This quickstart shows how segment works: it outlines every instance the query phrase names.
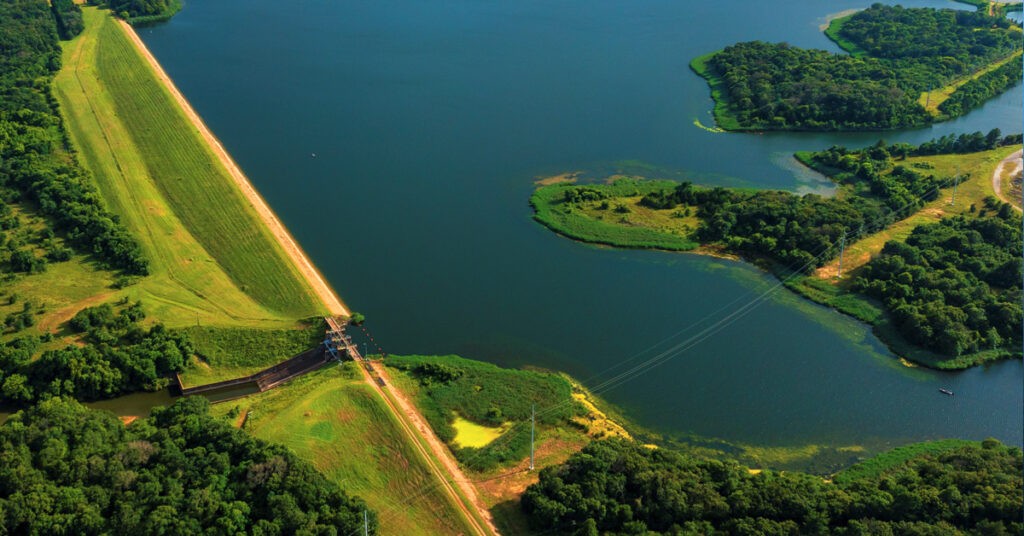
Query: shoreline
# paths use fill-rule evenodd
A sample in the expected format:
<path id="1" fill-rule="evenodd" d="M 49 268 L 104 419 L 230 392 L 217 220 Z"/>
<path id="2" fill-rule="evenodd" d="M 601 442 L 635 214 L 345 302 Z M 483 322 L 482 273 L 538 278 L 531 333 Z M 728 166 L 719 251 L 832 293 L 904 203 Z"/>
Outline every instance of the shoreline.
<path id="1" fill-rule="evenodd" d="M 262 197 L 171 80 L 130 24 L 118 18 L 118 24 L 148 64 L 210 149 L 228 172 L 243 198 L 251 205 L 313 293 L 333 316 L 350 316 L 350 312 Z M 446 449 L 428 429 L 422 416 L 405 400 L 405 396 L 387 381 L 388 389 L 380 385 L 364 367 L 358 366 L 364 380 L 377 394 L 406 434 L 409 442 L 420 454 L 458 510 L 462 513 L 472 532 L 483 535 L 498 533 L 488 510 L 481 507 L 473 484 L 464 474 Z"/>
<path id="2" fill-rule="evenodd" d="M 304 251 L 224 148 L 220 141 L 210 130 L 163 69 L 130 24 L 118 18 L 117 22 L 122 30 L 153 70 L 157 78 L 164 86 L 189 120 L 206 142 L 209 148 L 225 168 L 244 199 L 249 202 L 263 223 L 274 237 L 294 267 L 298 271 L 325 308 L 333 316 L 349 316 L 350 311 L 308 257 Z"/>
<path id="3" fill-rule="evenodd" d="M 624 250 L 644 250 L 688 254 L 742 263 L 773 277 L 784 287 L 798 297 L 831 310 L 865 324 L 879 340 L 897 359 L 936 371 L 964 370 L 996 361 L 1022 358 L 1021 353 L 1005 348 L 989 349 L 954 357 L 937 354 L 927 349 L 914 346 L 893 329 L 890 319 L 885 316 L 874 320 L 858 315 L 856 311 L 840 305 L 834 300 L 841 295 L 821 296 L 803 282 L 812 276 L 800 277 L 767 258 L 728 252 L 721 245 L 696 243 L 692 248 L 671 248 L 639 243 L 616 243 L 581 232 L 574 232 L 545 211 L 544 215 L 538 205 L 548 200 L 538 199 L 538 193 L 555 185 L 537 187 L 531 197 L 532 219 L 556 235 L 579 243 L 597 247 Z"/>

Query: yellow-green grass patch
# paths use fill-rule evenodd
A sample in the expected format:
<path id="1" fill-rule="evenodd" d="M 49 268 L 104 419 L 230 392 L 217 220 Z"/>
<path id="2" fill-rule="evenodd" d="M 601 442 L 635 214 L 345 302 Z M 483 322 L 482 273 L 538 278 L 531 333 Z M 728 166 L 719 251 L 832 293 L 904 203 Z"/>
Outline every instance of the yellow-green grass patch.
<path id="1" fill-rule="evenodd" d="M 92 172 L 107 205 L 141 241 L 152 264 L 152 275 L 125 290 L 131 298 L 143 300 L 149 313 L 170 325 L 205 324 L 281 326 L 290 320 L 320 313 L 309 289 L 223 168 L 121 29 L 107 13 L 94 8 L 84 8 L 86 32 L 64 45 L 63 66 L 53 85 L 73 141 L 86 168 Z"/>
<path id="2" fill-rule="evenodd" d="M 690 68 L 708 82 L 711 92 L 711 97 L 714 102 L 713 114 L 717 127 L 725 131 L 743 130 L 744 128 L 739 122 L 732 110 L 726 96 L 727 88 L 724 80 L 713 72 L 712 68 L 706 63 L 715 55 L 722 51 L 718 50 L 695 58 L 690 63 Z"/>
<path id="3" fill-rule="evenodd" d="M 115 277 L 113 273 L 97 268 L 94 262 L 80 254 L 67 261 L 49 264 L 45 272 L 15 276 L 14 279 L 3 284 L 3 293 L 0 297 L 0 319 L 12 313 L 21 312 L 26 299 L 44 310 L 37 317 L 35 326 L 12 335 L 19 336 L 27 333 L 40 334 L 58 331 L 58 327 L 84 307 L 100 304 L 112 299 L 117 294 L 109 288 Z M 9 303 L 12 296 L 16 297 L 13 303 Z"/>
<path id="4" fill-rule="evenodd" d="M 843 281 L 849 281 L 857 269 L 863 266 L 880 253 L 886 242 L 893 240 L 905 240 L 917 226 L 938 221 L 945 216 L 968 213 L 972 205 L 980 209 L 985 197 L 994 196 L 992 185 L 992 175 L 999 162 L 1020 148 L 1017 147 L 1003 147 L 991 150 L 967 154 L 925 156 L 908 158 L 898 164 L 906 166 L 917 164 L 929 165 L 931 169 L 921 169 L 922 173 L 951 177 L 959 174 L 967 178 L 957 185 L 955 204 L 953 204 L 953 188 L 943 189 L 939 197 L 912 215 L 891 225 L 887 228 L 847 246 L 843 259 Z M 831 280 L 837 275 L 839 258 L 815 271 L 815 277 Z"/>
<path id="5" fill-rule="evenodd" d="M 342 367 L 331 366 L 296 380 L 276 389 L 235 402 L 227 402 L 214 406 L 214 412 L 225 414 L 237 407 L 239 413 L 249 412 L 244 428 L 256 437 L 285 445 L 347 491 L 363 498 L 378 515 L 382 534 L 424 535 L 470 533 L 440 487 L 401 431 L 398 423 L 369 385 L 360 378 L 351 362 Z"/>
<path id="6" fill-rule="evenodd" d="M 1008 57 L 985 66 L 974 73 L 968 76 L 954 80 L 945 86 L 922 93 L 919 99 L 919 103 L 931 114 L 936 117 L 942 115 L 938 108 L 945 101 L 963 85 L 984 75 L 998 68 L 1011 61 L 1021 61 L 1021 57 L 1022 51 L 1018 51 Z"/>
<path id="7" fill-rule="evenodd" d="M 457 447 L 466 447 L 481 448 L 486 446 L 498 438 L 512 426 L 511 422 L 504 423 L 500 426 L 486 426 L 475 423 L 461 417 L 455 414 L 454 420 L 451 424 L 455 430 L 455 435 L 454 442 Z"/>

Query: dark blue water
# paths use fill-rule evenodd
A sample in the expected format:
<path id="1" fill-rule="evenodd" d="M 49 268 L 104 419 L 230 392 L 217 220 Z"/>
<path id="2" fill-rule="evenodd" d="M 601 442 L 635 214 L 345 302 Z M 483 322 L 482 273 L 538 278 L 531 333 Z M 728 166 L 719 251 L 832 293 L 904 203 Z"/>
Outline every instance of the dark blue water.
<path id="1" fill-rule="evenodd" d="M 396 1 L 304 0 L 297 2 L 193 0 L 170 23 L 141 32 L 156 56 L 352 309 L 366 313 L 376 338 L 389 353 L 454 353 L 507 365 L 531 365 L 567 371 L 593 387 L 627 367 L 608 369 L 675 334 L 675 343 L 726 316 L 777 282 L 741 263 L 677 254 L 591 248 L 556 236 L 531 221 L 527 200 L 537 176 L 580 170 L 595 176 L 621 171 L 723 184 L 811 190 L 823 187 L 814 175 L 795 170 L 792 151 L 874 143 L 880 134 L 714 134 L 693 126 L 695 118 L 711 125 L 709 89 L 686 67 L 691 58 L 740 40 L 759 39 L 837 50 L 818 30 L 827 15 L 871 2 L 741 1 Z M 660 430 L 766 444 L 884 445 L 935 437 L 997 438 L 1020 444 L 1023 366 L 1013 361 L 951 375 L 903 367 L 861 324 L 782 292 L 711 337 L 659 366 L 602 393 L 640 423 Z M 946 133 L 982 130 L 1020 131 L 1022 94 L 1019 86 L 961 119 L 929 128 L 883 134 L 888 141 L 920 142 Z M 968 8 L 948 1 L 914 1 L 903 5 Z M 957 391 L 953 398 L 938 394 L 939 386 Z"/>

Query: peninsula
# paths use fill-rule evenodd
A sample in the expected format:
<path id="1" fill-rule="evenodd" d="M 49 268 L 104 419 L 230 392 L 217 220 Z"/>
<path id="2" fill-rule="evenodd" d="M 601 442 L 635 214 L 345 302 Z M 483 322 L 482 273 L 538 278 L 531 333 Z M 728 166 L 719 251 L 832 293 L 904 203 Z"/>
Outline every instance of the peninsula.
<path id="1" fill-rule="evenodd" d="M 925 530 L 1020 532 L 1021 450 L 994 441 L 947 440 L 913 444 L 871 458 L 877 447 L 739 445 L 709 438 L 673 439 L 636 427 L 598 397 L 636 370 L 588 389 L 562 373 L 534 369 L 515 370 L 452 356 L 394 356 L 374 347 L 267 391 L 214 404 L 197 395 L 172 400 L 166 389 L 172 377 L 189 386 L 244 376 L 323 343 L 325 327 L 364 318 L 350 311 L 142 44 L 132 27 L 171 16 L 181 4 L 156 0 L 108 3 L 107 9 L 61 0 L 10 0 L 0 4 L 0 66 L 0 268 L 0 314 L 0 400 L 13 412 L 0 427 L 0 531 L 15 533 L 489 534 L 730 532 L 735 533 Z M 982 168 L 1020 140 L 995 134 L 960 137 L 917 148 L 885 146 L 802 155 L 809 165 L 841 168 L 845 204 L 695 187 L 666 182 L 624 181 L 608 185 L 639 199 L 620 199 L 597 187 L 570 186 L 573 210 L 616 214 L 622 229 L 640 207 L 688 237 L 706 226 L 706 209 L 719 202 L 715 227 L 725 238 L 716 250 L 740 252 L 793 238 L 785 254 L 800 260 L 813 248 L 806 234 L 747 237 L 735 212 L 808 207 L 847 226 L 905 202 L 927 212 L 931 189 L 948 187 L 950 151 Z M 982 201 L 977 219 L 1000 233 L 999 221 L 1014 217 L 1003 205 Z M 799 221 L 831 242 L 845 234 L 821 222 Z M 985 275 L 1005 273 L 997 249 L 988 251 Z M 964 203 L 977 197 L 976 182 L 958 182 Z M 367 325 L 349 327 L 375 344 Z M 909 180 L 910 189 L 893 188 L 893 177 Z M 882 190 L 875 200 L 861 194 L 868 188 Z M 813 264 L 828 270 L 828 256 Z"/>
<path id="2" fill-rule="evenodd" d="M 604 184 L 562 183 L 538 187 L 531 198 L 536 220 L 558 233 L 577 240 L 619 247 L 660 249 L 745 257 L 776 273 L 789 288 L 873 325 L 877 333 L 898 355 L 927 366 L 945 369 L 965 368 L 995 359 L 1020 356 L 1020 213 L 994 196 L 992 176 L 998 174 L 1000 161 L 1019 150 L 1020 135 L 1003 137 L 996 129 L 988 134 L 950 136 L 917 146 L 879 144 L 855 151 L 839 147 L 816 153 L 799 153 L 799 160 L 830 176 L 839 186 L 836 196 L 828 198 L 813 194 L 700 187 L 684 182 L 620 179 Z M 985 240 L 984 252 L 967 247 Z M 967 241 L 958 246 L 949 245 L 951 240 Z"/>
<path id="3" fill-rule="evenodd" d="M 708 81 L 715 104 L 714 113 L 718 127 L 727 130 L 884 130 L 919 126 L 960 116 L 1021 81 L 1021 28 L 1001 14 L 995 16 L 984 11 L 970 12 L 947 9 L 913 8 L 875 4 L 869 8 L 831 21 L 825 33 L 848 54 L 834 54 L 821 50 L 801 49 L 784 43 L 744 42 L 693 59 L 690 68 Z"/>

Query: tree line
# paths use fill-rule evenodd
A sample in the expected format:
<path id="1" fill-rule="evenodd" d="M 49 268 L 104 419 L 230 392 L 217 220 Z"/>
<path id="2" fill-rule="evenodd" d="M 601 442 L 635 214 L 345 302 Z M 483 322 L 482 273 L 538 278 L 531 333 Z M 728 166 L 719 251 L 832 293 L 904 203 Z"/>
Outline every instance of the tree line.
<path id="1" fill-rule="evenodd" d="M 945 9 L 909 8 L 876 4 L 843 20 L 834 38 L 848 48 L 857 49 L 860 57 L 799 48 L 783 43 L 746 42 L 729 46 L 705 60 L 711 75 L 721 79 L 729 111 L 744 128 L 829 130 L 846 129 L 893 129 L 928 124 L 934 119 L 918 101 L 919 96 L 978 70 L 1021 49 L 1020 33 L 1008 19 L 975 12 Z M 960 115 L 1019 82 L 1020 61 L 1013 61 L 962 86 L 938 109 L 948 116 Z"/>
<path id="2" fill-rule="evenodd" d="M 640 204 L 657 209 L 675 209 L 681 205 L 695 211 L 700 221 L 695 235 L 703 244 L 719 244 L 736 253 L 769 258 L 799 271 L 810 271 L 826 263 L 838 253 L 837 245 L 843 236 L 866 225 L 888 217 L 889 212 L 876 200 L 858 196 L 827 198 L 814 194 L 799 195 L 783 191 L 764 191 L 750 192 L 719 187 L 711 188 L 698 188 L 685 181 L 672 190 L 648 194 L 641 199 Z"/>
<path id="3" fill-rule="evenodd" d="M 937 223 L 918 226 L 904 242 L 892 241 L 886 243 L 880 256 L 864 267 L 854 282 L 854 289 L 882 301 L 890 313 L 899 332 L 911 342 L 942 354 L 956 356 L 981 350 L 1008 347 L 1020 348 L 1022 343 L 1021 238 L 1021 217 L 1008 205 L 989 197 L 977 217 L 958 216 L 944 219 Z"/>
<path id="4" fill-rule="evenodd" d="M 125 305 L 119 310 L 108 304 L 81 310 L 69 322 L 69 328 L 81 334 L 84 345 L 69 345 L 64 348 L 45 351 L 36 359 L 42 340 L 33 336 L 20 337 L 0 345 L 0 401 L 20 405 L 55 396 L 68 396 L 87 401 L 109 398 L 142 390 L 153 391 L 166 388 L 173 374 L 182 371 L 195 351 L 187 335 L 167 330 L 161 323 L 145 329 L 140 323 L 145 316 L 139 303 Z"/>
<path id="5" fill-rule="evenodd" d="M 874 476 L 828 482 L 819 477 L 793 472 L 766 471 L 755 474 L 733 462 L 699 459 L 660 448 L 652 449 L 627 440 L 594 441 L 563 464 L 541 470 L 538 482 L 525 491 L 521 504 L 533 527 L 563 534 L 591 535 L 648 534 L 714 534 L 749 535 L 832 534 L 846 535 L 877 534 L 1020 534 L 1024 529 L 1019 510 L 1024 501 L 1021 450 L 992 440 L 935 454 L 923 454 Z"/>
<path id="6" fill-rule="evenodd" d="M 72 0 L 52 0 L 51 5 L 51 9 L 55 18 L 60 39 L 69 40 L 80 34 L 84 29 L 81 7 Z"/>
<path id="7" fill-rule="evenodd" d="M 1024 71 L 1024 67 L 1019 59 L 1012 60 L 993 70 L 969 81 L 959 88 L 948 98 L 939 105 L 938 109 L 945 114 L 951 116 L 958 116 L 963 114 L 1020 82 Z"/>
<path id="8" fill-rule="evenodd" d="M 345 492 L 283 446 L 265 443 L 210 415 L 208 401 L 201 397 L 184 398 L 168 408 L 155 408 L 151 416 L 126 426 L 109 412 L 88 410 L 71 399 L 56 397 L 13 415 L 0 428 L 0 531 L 9 534 L 250 534 L 267 536 L 297 534 L 362 534 L 365 503 Z M 371 530 L 376 533 L 376 518 L 370 512 Z"/>
<path id="9" fill-rule="evenodd" d="M 51 81 L 60 66 L 60 50 L 54 14 L 47 3 L 41 0 L 11 0 L 0 4 L 0 201 L 30 207 L 47 217 L 71 246 L 84 253 L 91 254 L 104 265 L 136 275 L 148 274 L 148 264 L 139 245 L 117 218 L 104 208 L 92 180 L 73 157 L 57 104 L 51 93 Z"/>

